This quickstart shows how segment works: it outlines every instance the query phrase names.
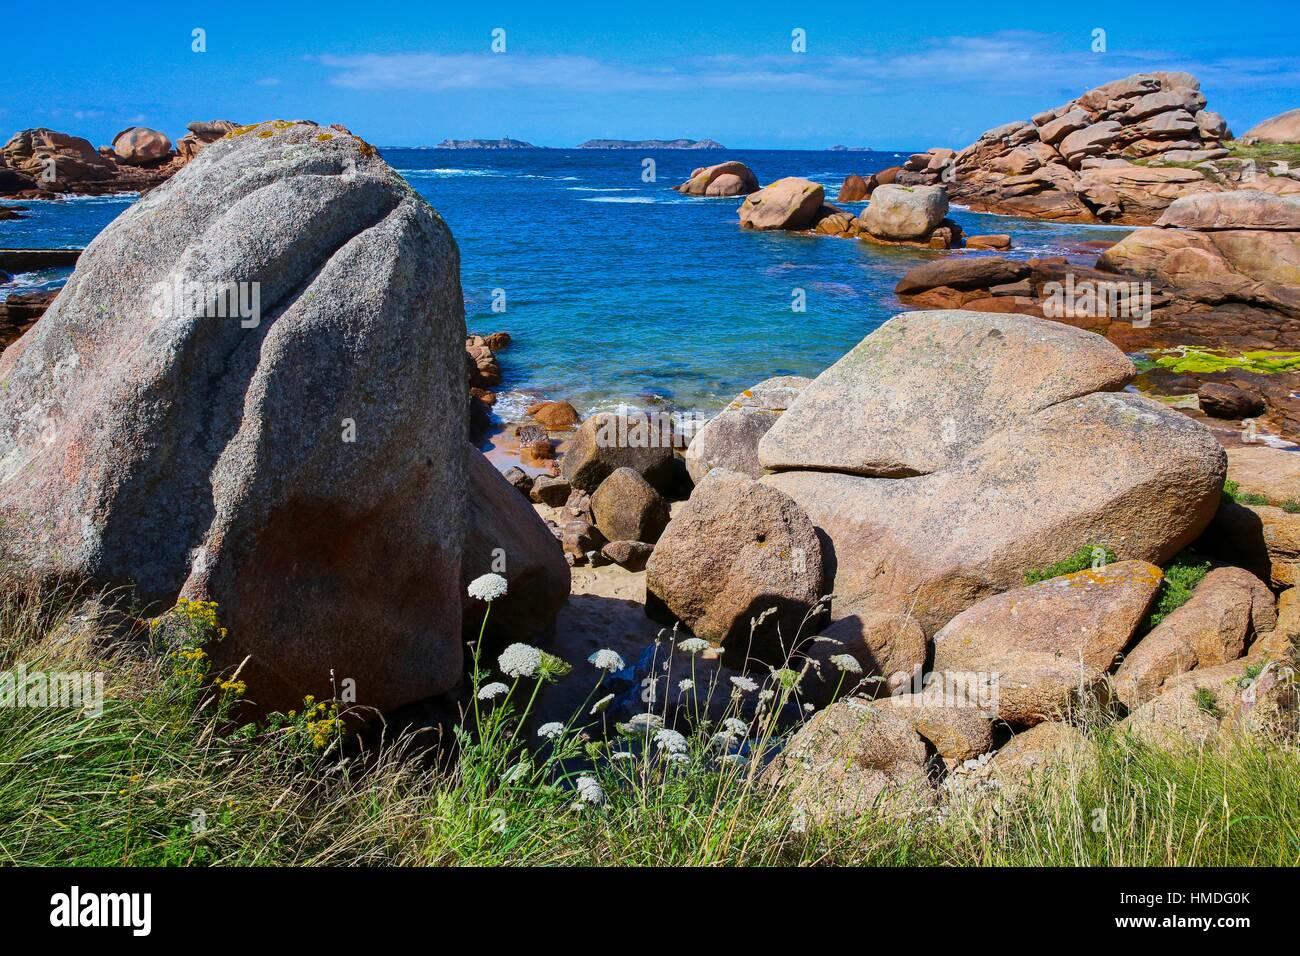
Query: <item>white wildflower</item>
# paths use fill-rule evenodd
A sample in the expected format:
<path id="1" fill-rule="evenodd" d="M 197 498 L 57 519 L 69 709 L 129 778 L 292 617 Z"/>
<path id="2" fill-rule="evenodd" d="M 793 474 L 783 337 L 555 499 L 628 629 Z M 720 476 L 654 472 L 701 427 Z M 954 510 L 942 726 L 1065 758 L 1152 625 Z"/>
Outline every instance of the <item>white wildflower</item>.
<path id="1" fill-rule="evenodd" d="M 606 710 L 616 697 L 611 693 L 600 699 L 594 704 L 589 713 L 593 716 Z"/>
<path id="2" fill-rule="evenodd" d="M 538 648 L 520 643 L 515 643 L 508 646 L 498 658 L 498 666 L 502 672 L 513 678 L 526 677 L 532 677 L 537 673 L 542 663 L 542 653 Z"/>
<path id="3" fill-rule="evenodd" d="M 743 676 L 733 676 L 729 679 L 738 692 L 742 693 L 749 693 L 758 689 L 758 684 L 750 678 Z"/>
<path id="4" fill-rule="evenodd" d="M 690 637 L 678 643 L 677 647 L 684 652 L 693 655 L 699 654 L 711 647 L 710 643 L 703 639 L 696 637 Z"/>
<path id="5" fill-rule="evenodd" d="M 592 654 L 587 660 L 598 669 L 612 673 L 622 669 L 626 666 L 622 657 L 613 650 L 601 649 Z"/>
<path id="6" fill-rule="evenodd" d="M 686 693 L 692 690 L 695 685 L 693 680 L 688 678 L 679 681 L 678 687 L 680 693 Z"/>
<path id="7" fill-rule="evenodd" d="M 658 729 L 663 726 L 663 719 L 657 715 L 649 713 L 643 713 L 636 715 L 629 720 L 628 725 L 635 730 L 645 730 Z"/>
<path id="8" fill-rule="evenodd" d="M 483 700 L 490 700 L 501 695 L 509 692 L 509 688 L 506 684 L 499 682 L 492 682 L 482 687 L 477 694 L 478 699 Z"/>
<path id="9" fill-rule="evenodd" d="M 678 754 L 685 754 L 688 749 L 687 739 L 680 733 L 671 729 L 661 729 L 655 734 L 654 739 L 659 749 L 669 755 Z"/>
<path id="10" fill-rule="evenodd" d="M 862 667 L 858 660 L 851 655 L 847 654 L 837 654 L 829 658 L 831 664 L 841 671 L 848 673 L 858 674 L 862 674 Z"/>
<path id="11" fill-rule="evenodd" d="M 730 717 L 723 720 L 721 725 L 723 732 L 736 736 L 745 736 L 748 732 L 749 728 L 747 723 L 743 720 L 734 717 Z"/>
<path id="12" fill-rule="evenodd" d="M 566 726 L 560 722 L 549 722 L 542 725 L 538 730 L 538 736 L 542 737 L 549 740 L 555 740 L 563 734 Z"/>
<path id="13" fill-rule="evenodd" d="M 759 699 L 764 702 L 771 701 L 775 696 L 775 691 L 771 689 L 763 689 L 759 695 Z"/>
<path id="14" fill-rule="evenodd" d="M 494 573 L 489 573 L 480 576 L 470 583 L 467 590 L 470 597 L 489 602 L 505 596 L 507 592 L 507 581 L 505 577 Z"/>
<path id="15" fill-rule="evenodd" d="M 742 754 L 738 753 L 731 753 L 721 757 L 722 762 L 743 766 L 748 762 L 747 758 Z"/>
<path id="16" fill-rule="evenodd" d="M 623 760 L 628 760 L 635 759 L 635 754 L 629 751 L 614 751 L 609 754 L 609 758 L 616 761 Z"/>
<path id="17" fill-rule="evenodd" d="M 602 805 L 605 800 L 605 794 L 599 783 L 595 778 L 588 776 L 579 776 L 576 782 L 576 787 L 580 801 L 595 805 Z"/>
<path id="18" fill-rule="evenodd" d="M 805 703 L 803 706 L 804 712 L 811 713 L 815 712 L 815 705 L 811 703 Z"/>
<path id="19" fill-rule="evenodd" d="M 689 762 L 689 757 L 687 753 L 673 752 L 665 755 L 666 761 L 670 763 L 685 763 Z"/>

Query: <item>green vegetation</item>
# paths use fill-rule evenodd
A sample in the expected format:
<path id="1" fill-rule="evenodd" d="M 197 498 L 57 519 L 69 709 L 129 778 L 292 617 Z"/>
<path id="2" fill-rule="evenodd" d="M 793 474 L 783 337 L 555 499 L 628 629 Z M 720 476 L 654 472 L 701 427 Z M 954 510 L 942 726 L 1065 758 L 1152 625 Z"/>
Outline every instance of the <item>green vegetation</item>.
<path id="1" fill-rule="evenodd" d="M 1152 360 L 1156 366 L 1166 368 L 1178 373 L 1209 373 L 1237 369 L 1266 374 L 1300 370 L 1300 352 L 1286 351 L 1260 350 L 1245 352 L 1238 356 L 1221 354 L 1222 350 L 1181 347 L 1150 353 L 1159 356 Z"/>
<path id="2" fill-rule="evenodd" d="M 1171 613 L 1189 600 L 1195 588 L 1210 570 L 1211 562 L 1190 550 L 1185 550 L 1175 557 L 1165 569 L 1165 575 L 1161 584 L 1155 607 L 1138 632 L 1145 633 L 1152 629 Z"/>
<path id="3" fill-rule="evenodd" d="M 1237 481 L 1230 479 L 1225 481 L 1223 496 L 1239 504 L 1254 506 L 1271 506 L 1278 507 L 1290 514 L 1300 513 L 1300 502 L 1290 499 L 1280 502 L 1273 501 L 1263 494 L 1242 492 Z"/>
<path id="4" fill-rule="evenodd" d="M 1217 719 L 1222 716 L 1216 697 L 1210 689 L 1202 687 L 1195 690 L 1194 697 L 1195 701 L 1199 710 Z"/>
<path id="5" fill-rule="evenodd" d="M 1249 146 L 1234 141 L 1224 144 L 1231 154 L 1231 158 L 1243 160 L 1254 160 L 1258 162 L 1275 161 L 1285 161 L 1300 164 L 1300 144 L 1293 143 L 1277 144 L 1260 143 Z"/>
<path id="6" fill-rule="evenodd" d="M 230 716 L 243 691 L 237 681 L 212 681 L 198 641 L 215 639 L 219 628 L 211 605 L 182 606 L 149 630 L 155 653 L 107 652 L 95 634 L 50 640 L 72 608 L 12 595 L 0 600 L 0 668 L 103 669 L 109 674 L 106 701 L 97 718 L 68 709 L 0 707 L 0 860 L 11 865 L 618 865 L 1297 865 L 1300 855 L 1300 751 L 1263 741 L 1171 753 L 1141 747 L 1101 726 L 1093 731 L 1094 759 L 1050 766 L 1032 788 L 959 790 L 943 797 L 943 813 L 924 811 L 906 820 L 876 812 L 832 828 L 806 827 L 784 798 L 758 781 L 757 761 L 718 761 L 710 740 L 720 728 L 701 725 L 685 739 L 685 760 L 671 760 L 640 732 L 584 740 L 571 726 L 529 751 L 521 747 L 521 716 L 510 700 L 533 695 L 525 681 L 494 700 L 480 700 L 482 732 L 455 731 L 458 747 L 429 751 L 430 734 L 401 733 L 358 750 L 329 703 L 242 726 Z M 757 721 L 749 737 L 751 757 L 768 743 Z M 611 749 L 635 754 L 628 760 L 607 760 Z"/>
<path id="7" fill-rule="evenodd" d="M 1099 565 L 1109 564 L 1116 560 L 1115 553 L 1108 548 L 1095 545 L 1082 547 L 1069 557 L 1045 568 L 1027 571 L 1024 576 L 1025 584 L 1030 585 L 1066 574 L 1075 573 Z"/>

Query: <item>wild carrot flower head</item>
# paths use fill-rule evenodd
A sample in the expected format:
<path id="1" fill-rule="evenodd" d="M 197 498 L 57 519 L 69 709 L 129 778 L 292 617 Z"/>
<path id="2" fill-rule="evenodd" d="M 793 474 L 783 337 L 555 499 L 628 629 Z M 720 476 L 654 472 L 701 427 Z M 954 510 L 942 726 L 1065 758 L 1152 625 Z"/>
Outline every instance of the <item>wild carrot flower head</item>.
<path id="1" fill-rule="evenodd" d="M 470 583 L 467 590 L 470 597 L 489 602 L 505 596 L 507 592 L 507 580 L 502 576 L 495 573 L 489 573 L 480 576 Z"/>
<path id="2" fill-rule="evenodd" d="M 748 724 L 743 720 L 733 717 L 728 717 L 722 721 L 721 728 L 725 733 L 737 736 L 743 736 L 747 734 L 749 729 Z"/>
<path id="3" fill-rule="evenodd" d="M 607 649 L 601 649 L 592 654 L 587 660 L 598 669 L 612 673 L 622 669 L 626 666 L 624 660 L 617 652 Z"/>
<path id="4" fill-rule="evenodd" d="M 594 805 L 602 805 L 605 800 L 605 794 L 599 783 L 595 778 L 588 776 L 579 776 L 576 782 L 577 793 L 580 801 Z"/>
<path id="5" fill-rule="evenodd" d="M 749 693 L 757 690 L 758 684 L 750 678 L 743 676 L 733 676 L 729 679 L 738 692 L 742 693 Z"/>
<path id="6" fill-rule="evenodd" d="M 554 740 L 563 734 L 566 726 L 560 722 L 549 722 L 542 725 L 538 730 L 538 736 L 542 737 L 549 740 Z"/>
<path id="7" fill-rule="evenodd" d="M 669 755 L 686 753 L 688 749 L 687 740 L 682 734 L 674 730 L 665 728 L 657 731 L 654 737 L 655 742 L 659 750 Z"/>
<path id="8" fill-rule="evenodd" d="M 692 637 L 683 640 L 677 645 L 679 649 L 688 654 L 695 655 L 707 650 L 711 646 L 708 641 L 696 637 Z"/>
<path id="9" fill-rule="evenodd" d="M 831 664 L 841 671 L 848 673 L 858 674 L 862 673 L 862 668 L 859 662 L 852 655 L 846 654 L 839 654 L 833 656 L 829 659 Z"/>
<path id="10" fill-rule="evenodd" d="M 542 653 L 538 648 L 521 643 L 515 643 L 508 646 L 498 658 L 498 665 L 502 672 L 513 678 L 526 677 L 532 677 L 537 673 L 542 663 Z"/>
<path id="11" fill-rule="evenodd" d="M 663 719 L 657 715 L 650 713 L 642 713 L 634 716 L 628 721 L 628 726 L 637 731 L 651 729 L 657 729 L 663 726 Z"/>
<path id="12" fill-rule="evenodd" d="M 493 682 L 481 687 L 477 694 L 478 699 L 483 700 L 490 700 L 503 694 L 508 693 L 509 688 L 506 684 L 499 682 Z"/>

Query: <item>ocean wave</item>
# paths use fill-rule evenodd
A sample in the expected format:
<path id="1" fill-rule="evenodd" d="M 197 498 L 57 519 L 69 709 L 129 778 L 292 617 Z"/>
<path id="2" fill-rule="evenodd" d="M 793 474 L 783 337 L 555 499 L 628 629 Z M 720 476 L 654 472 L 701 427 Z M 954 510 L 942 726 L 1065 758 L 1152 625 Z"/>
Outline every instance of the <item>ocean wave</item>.
<path id="1" fill-rule="evenodd" d="M 15 200 L 4 200 L 3 205 L 34 206 L 68 203 L 82 205 L 113 204 L 131 204 L 141 196 L 139 192 L 132 191 L 102 195 L 57 194 L 57 198 L 43 199 L 39 198 Z"/>
<path id="2" fill-rule="evenodd" d="M 597 197 L 590 197 L 581 199 L 580 201 L 589 202 L 618 203 L 647 204 L 653 204 L 661 202 L 651 197 L 643 196 L 632 196 L 628 197 L 620 196 L 599 196 Z M 664 204 L 671 204 L 671 202 Z"/>
<path id="3" fill-rule="evenodd" d="M 578 186 L 564 187 L 571 191 L 600 192 L 615 192 L 634 191 L 634 187 L 598 187 Z"/>
<path id="4" fill-rule="evenodd" d="M 499 178 L 505 175 L 501 171 L 478 169 L 444 168 L 420 169 L 406 169 L 398 168 L 397 172 L 405 176 L 435 176 L 445 178 L 459 176 L 488 177 L 495 177 Z"/>

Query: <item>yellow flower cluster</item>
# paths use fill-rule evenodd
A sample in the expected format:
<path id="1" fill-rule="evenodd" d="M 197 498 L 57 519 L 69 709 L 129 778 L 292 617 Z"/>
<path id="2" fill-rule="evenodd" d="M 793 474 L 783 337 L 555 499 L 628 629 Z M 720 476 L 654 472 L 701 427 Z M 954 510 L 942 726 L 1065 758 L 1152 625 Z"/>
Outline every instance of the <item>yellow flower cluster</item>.
<path id="1" fill-rule="evenodd" d="M 304 706 L 305 730 L 313 745 L 318 749 L 324 749 L 330 741 L 342 731 L 342 722 L 337 715 L 337 703 L 329 702 L 315 703 L 315 698 L 310 695 L 304 698 Z"/>
<path id="2" fill-rule="evenodd" d="M 220 626 L 217 614 L 218 603 L 214 601 L 194 601 L 181 598 L 171 612 L 187 623 L 204 630 L 209 630 L 215 633 L 218 639 L 223 639 L 227 634 L 227 629 Z"/>

